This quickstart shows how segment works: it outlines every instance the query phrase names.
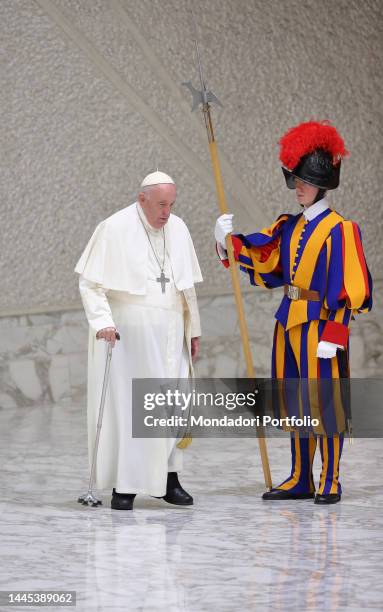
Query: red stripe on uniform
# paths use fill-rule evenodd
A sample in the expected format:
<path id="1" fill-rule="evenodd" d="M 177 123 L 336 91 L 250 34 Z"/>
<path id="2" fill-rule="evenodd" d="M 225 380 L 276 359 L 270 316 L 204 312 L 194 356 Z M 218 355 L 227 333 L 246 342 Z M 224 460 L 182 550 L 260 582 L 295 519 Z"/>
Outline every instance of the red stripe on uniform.
<path id="1" fill-rule="evenodd" d="M 345 262 L 345 241 L 343 228 L 343 224 L 341 222 L 340 227 L 341 235 L 342 241 L 341 239 L 342 245 L 342 258 L 343 276 L 344 278 Z M 338 296 L 338 301 L 342 300 L 347 298 L 347 294 L 345 289 L 344 284 L 342 284 L 342 288 Z"/>
<path id="2" fill-rule="evenodd" d="M 241 240 L 241 239 L 236 236 L 231 236 L 232 243 L 233 247 L 235 261 L 236 260 L 238 261 L 240 253 L 242 249 L 243 244 Z"/>
<path id="3" fill-rule="evenodd" d="M 325 325 L 321 336 L 320 341 L 325 341 L 340 345 L 347 348 L 347 344 L 349 335 L 349 328 L 345 325 L 341 323 L 329 320 L 328 320 Z"/>
<path id="4" fill-rule="evenodd" d="M 370 297 L 367 269 L 363 249 L 361 242 L 357 225 L 352 221 L 353 232 L 359 260 L 360 264 L 363 274 L 365 285 L 366 295 L 366 299 Z"/>

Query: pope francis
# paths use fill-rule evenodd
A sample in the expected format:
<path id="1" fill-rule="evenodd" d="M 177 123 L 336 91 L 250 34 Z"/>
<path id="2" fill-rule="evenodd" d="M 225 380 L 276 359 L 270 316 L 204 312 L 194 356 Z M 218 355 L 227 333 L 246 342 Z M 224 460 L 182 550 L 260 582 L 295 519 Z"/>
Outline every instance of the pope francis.
<path id="1" fill-rule="evenodd" d="M 177 505 L 193 505 L 193 499 L 180 485 L 177 474 L 182 467 L 182 450 L 176 446 L 176 440 L 168 438 L 132 438 L 132 408 L 131 391 L 133 378 L 187 378 L 193 374 L 192 363 L 198 354 L 201 331 L 194 283 L 203 281 L 191 237 L 185 223 L 177 216 L 171 213 L 176 197 L 176 187 L 172 177 L 158 171 L 147 175 L 142 182 L 137 201 L 107 218 L 98 225 L 75 268 L 79 276 L 79 287 L 89 326 L 88 381 L 88 430 L 89 452 L 92 457 L 105 363 L 106 343 L 97 341 L 103 339 L 113 345 L 113 353 L 96 469 L 96 484 L 99 489 L 113 488 L 111 507 L 118 510 L 132 510 L 135 494 L 147 494 Z M 120 332 L 121 340 L 116 344 L 116 331 Z"/>

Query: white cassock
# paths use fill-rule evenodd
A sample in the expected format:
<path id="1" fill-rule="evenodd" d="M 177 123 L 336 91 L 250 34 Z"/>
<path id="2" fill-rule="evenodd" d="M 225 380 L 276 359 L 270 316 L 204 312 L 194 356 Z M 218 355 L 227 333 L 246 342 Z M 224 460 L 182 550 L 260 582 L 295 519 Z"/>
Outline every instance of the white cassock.
<path id="1" fill-rule="evenodd" d="M 98 489 L 116 488 L 117 492 L 162 496 L 166 494 L 167 473 L 182 469 L 182 450 L 176 447 L 175 438 L 132 438 L 132 403 L 131 398 L 132 378 L 187 378 L 193 374 L 191 358 L 191 338 L 201 336 L 199 316 L 194 284 L 203 280 L 190 235 L 184 222 L 172 213 L 164 228 L 165 240 L 165 275 L 169 280 L 164 294 L 159 282 L 160 268 L 157 258 L 162 266 L 164 251 L 163 231 L 150 226 L 139 204 L 135 203 L 104 220 L 96 229 L 75 269 L 80 275 L 80 292 L 90 328 L 88 358 L 88 438 L 90 459 L 93 452 L 106 356 L 106 341 L 96 339 L 96 332 L 106 327 L 115 327 L 122 336 L 113 349 L 96 470 L 96 485 Z M 150 245 L 144 226 L 149 236 L 157 257 Z"/>

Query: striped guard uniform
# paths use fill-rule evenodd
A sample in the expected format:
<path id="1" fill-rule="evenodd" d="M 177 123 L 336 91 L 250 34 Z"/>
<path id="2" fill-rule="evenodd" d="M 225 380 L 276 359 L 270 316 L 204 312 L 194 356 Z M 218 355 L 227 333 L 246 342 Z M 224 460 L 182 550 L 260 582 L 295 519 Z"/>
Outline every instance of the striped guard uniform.
<path id="1" fill-rule="evenodd" d="M 363 251 L 360 229 L 355 222 L 346 219 L 328 207 L 323 199 L 312 206 L 319 206 L 320 213 L 309 220 L 302 214 L 283 214 L 269 227 L 247 236 L 240 234 L 232 235 L 234 255 L 244 273 L 248 274 L 250 283 L 268 289 L 290 284 L 305 289 L 319 292 L 320 301 L 292 300 L 285 294 L 275 315 L 276 319 L 272 356 L 272 378 L 337 378 L 349 375 L 349 368 L 344 368 L 345 358 L 348 365 L 349 349 L 349 324 L 356 314 L 369 311 L 372 306 L 372 282 Z M 296 431 L 291 438 L 292 467 L 290 476 L 277 487 L 295 493 L 315 492 L 312 467 L 318 439 L 322 460 L 322 467 L 318 494 L 342 493 L 339 478 L 339 465 L 343 443 L 343 433 L 332 436 L 318 436 L 300 437 Z M 333 359 L 318 359 L 316 355 L 318 344 L 322 340 L 340 345 L 344 348 Z M 228 268 L 229 261 L 225 258 L 222 263 Z"/>

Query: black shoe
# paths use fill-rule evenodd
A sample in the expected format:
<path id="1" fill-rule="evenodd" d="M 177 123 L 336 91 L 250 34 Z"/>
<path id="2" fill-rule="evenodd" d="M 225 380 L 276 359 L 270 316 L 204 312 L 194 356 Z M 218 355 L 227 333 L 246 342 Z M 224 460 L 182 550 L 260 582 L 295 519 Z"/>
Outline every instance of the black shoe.
<path id="1" fill-rule="evenodd" d="M 115 510 L 133 510 L 133 504 L 136 494 L 131 494 L 119 493 L 113 488 L 111 504 L 111 508 Z"/>
<path id="2" fill-rule="evenodd" d="M 287 490 L 277 489 L 271 489 L 271 491 L 265 492 L 262 496 L 262 500 L 296 500 L 309 499 L 313 499 L 315 495 L 314 493 L 292 493 Z"/>
<path id="3" fill-rule="evenodd" d="M 337 494 L 316 494 L 314 503 L 317 504 L 333 504 L 338 503 L 341 499 L 341 495 Z"/>
<path id="4" fill-rule="evenodd" d="M 166 502 L 175 505 L 179 505 L 186 506 L 193 505 L 193 500 L 192 496 L 187 493 L 182 487 L 179 482 L 177 472 L 169 472 L 168 474 L 166 495 L 162 497 Z"/>

